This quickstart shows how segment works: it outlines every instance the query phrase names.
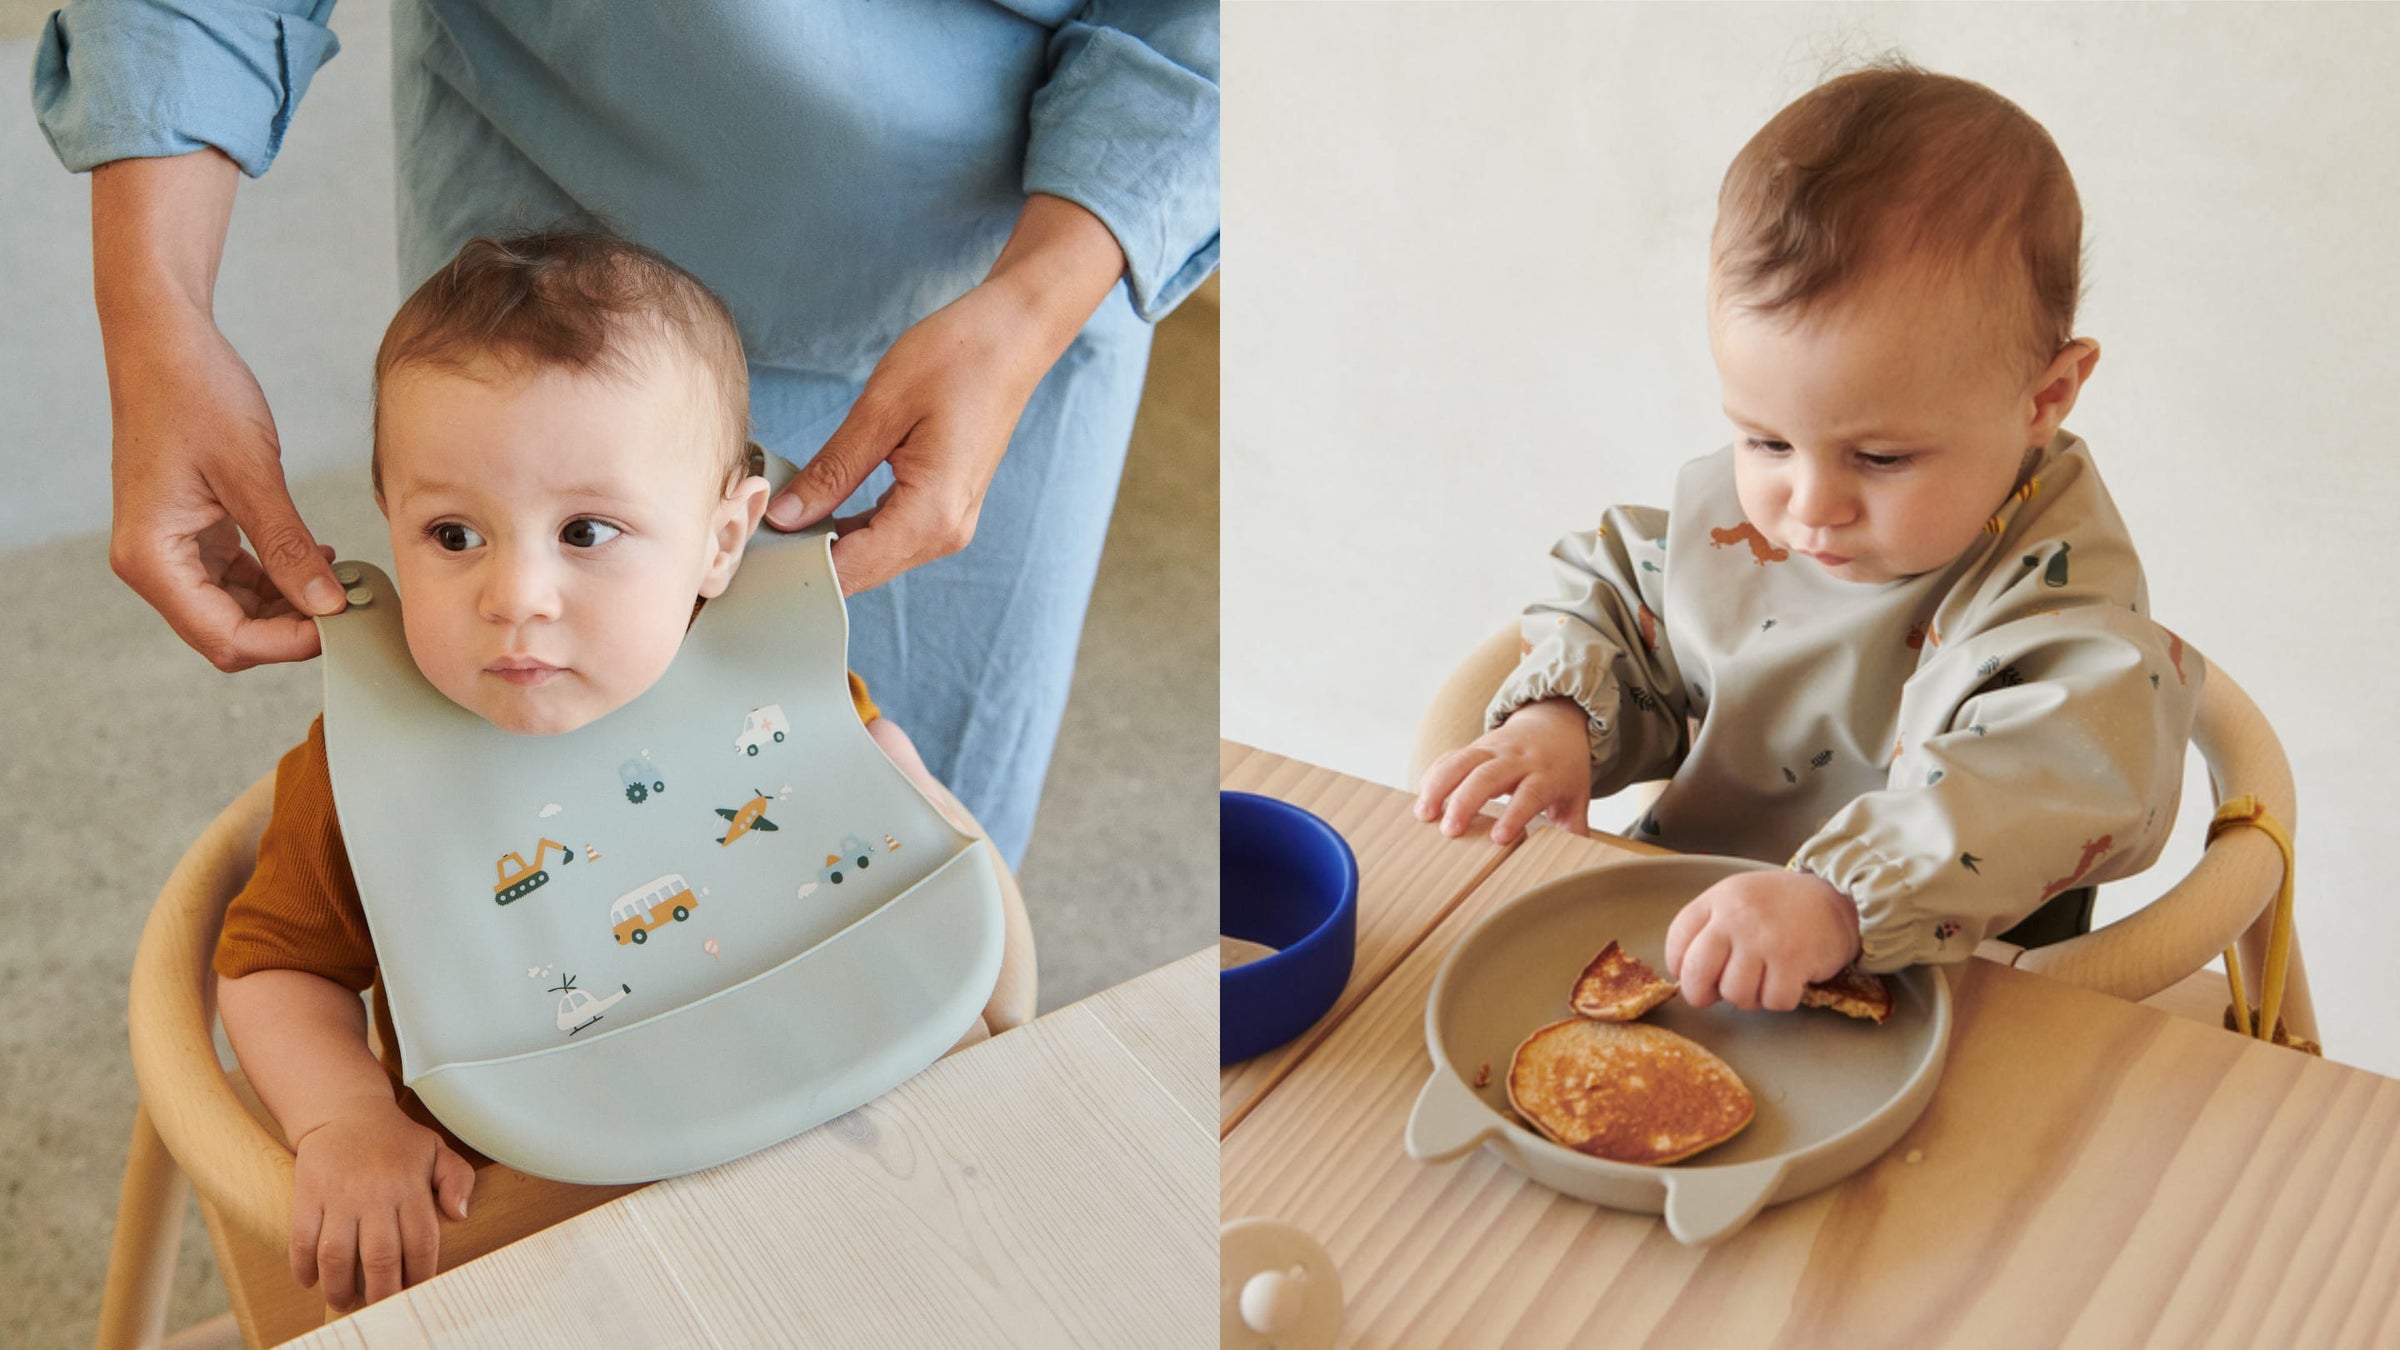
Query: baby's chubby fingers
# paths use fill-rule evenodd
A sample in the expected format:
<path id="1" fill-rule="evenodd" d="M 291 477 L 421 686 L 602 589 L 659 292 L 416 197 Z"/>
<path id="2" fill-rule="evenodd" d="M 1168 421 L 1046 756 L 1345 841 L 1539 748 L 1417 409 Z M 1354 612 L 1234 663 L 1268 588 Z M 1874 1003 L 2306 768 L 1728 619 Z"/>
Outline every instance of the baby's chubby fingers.
<path id="1" fill-rule="evenodd" d="M 1729 942 L 1720 930 L 1712 926 L 1704 928 L 1690 940 L 1684 952 L 1676 977 L 1681 997 L 1694 1008 L 1706 1008 L 1719 1000 L 1721 983 L 1732 951 Z"/>
<path id="2" fill-rule="evenodd" d="M 439 1145 L 434 1161 L 432 1186 L 400 1205 L 399 1220 L 404 1262 L 403 1285 L 410 1288 L 432 1277 L 439 1272 L 440 1228 L 441 1220 L 464 1221 L 469 1197 L 475 1181 L 472 1165 L 446 1145 Z"/>
<path id="3" fill-rule="evenodd" d="M 319 1289 L 328 1306 L 339 1312 L 347 1312 L 358 1306 L 358 1236 L 356 1214 L 329 1212 L 315 1242 L 314 1256 Z"/>
<path id="4" fill-rule="evenodd" d="M 1480 811 L 1495 798 L 1514 791 L 1523 781 L 1523 769 L 1506 760 L 1494 758 L 1475 766 L 1449 795 L 1441 822 L 1442 833 L 1453 838 L 1462 836 Z"/>
<path id="5" fill-rule="evenodd" d="M 1588 837 L 1589 831 L 1586 815 L 1588 800 L 1581 793 L 1583 783 L 1561 784 L 1548 775 L 1537 773 L 1528 776 L 1516 785 L 1510 794 L 1509 803 L 1490 834 L 1495 843 L 1510 843 L 1529 829 L 1536 816 L 1547 815 L 1554 826 L 1573 834 Z"/>
<path id="6" fill-rule="evenodd" d="M 1418 819 L 1429 822 L 1440 819 L 1446 804 L 1470 772 L 1492 758 L 1491 751 L 1475 747 L 1469 747 L 1440 756 L 1426 771 L 1420 783 L 1420 791 L 1415 810 Z"/>
<path id="7" fill-rule="evenodd" d="M 1522 835 L 1536 816 L 1541 814 L 1549 804 L 1549 795 L 1536 778 L 1529 777 L 1517 785 L 1489 834 L 1494 843 L 1505 844 L 1513 841 Z"/>
<path id="8" fill-rule="evenodd" d="M 401 1205 L 397 1215 L 402 1264 L 401 1281 L 403 1287 L 413 1287 L 432 1277 L 439 1269 L 439 1219 L 436 1214 L 437 1195 L 430 1188 L 423 1196 Z"/>
<path id="9" fill-rule="evenodd" d="M 1755 952 L 1737 947 L 1728 958 L 1724 972 L 1718 982 L 1718 990 L 1723 999 L 1739 1009 L 1752 1012 L 1760 1007 L 1762 986 L 1766 971 L 1765 962 Z"/>
<path id="10" fill-rule="evenodd" d="M 304 1203 L 295 1208 L 288 1248 L 288 1257 L 295 1283 L 304 1288 L 314 1287 L 319 1280 L 318 1247 L 324 1224 L 324 1214 L 321 1207 Z"/>
<path id="11" fill-rule="evenodd" d="M 393 1210 L 372 1211 L 362 1217 L 359 1232 L 359 1261 L 362 1295 L 359 1306 L 379 1301 L 398 1292 L 403 1286 L 405 1268 L 399 1211 Z"/>
<path id="12" fill-rule="evenodd" d="M 1707 926 L 1712 910 L 1709 895 L 1704 892 L 1681 909 L 1671 923 L 1665 939 L 1663 955 L 1667 975 L 1671 979 L 1682 980 L 1681 969 L 1685 954 L 1693 939 Z"/>
<path id="13" fill-rule="evenodd" d="M 441 1214 L 445 1217 L 464 1221 L 467 1216 L 468 1201 L 475 1182 L 475 1174 L 471 1165 L 459 1154 L 445 1144 L 441 1146 L 435 1161 L 434 1186 Z"/>
<path id="14" fill-rule="evenodd" d="M 1769 962 L 1760 992 L 1760 1006 L 1773 1011 L 1786 1012 L 1796 1009 L 1807 981 L 1801 968 L 1795 961 Z"/>

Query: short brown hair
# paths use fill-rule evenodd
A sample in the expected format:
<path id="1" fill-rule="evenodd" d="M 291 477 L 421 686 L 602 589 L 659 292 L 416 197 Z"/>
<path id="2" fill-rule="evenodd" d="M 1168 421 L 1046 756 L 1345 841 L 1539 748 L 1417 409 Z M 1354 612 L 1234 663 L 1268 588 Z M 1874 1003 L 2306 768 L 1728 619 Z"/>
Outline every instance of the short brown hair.
<path id="1" fill-rule="evenodd" d="M 373 377 L 378 394 L 393 371 L 415 365 L 460 372 L 489 359 L 512 371 L 553 367 L 622 377 L 633 372 L 646 347 L 662 342 L 679 347 L 709 372 L 721 405 L 725 491 L 761 468 L 760 454 L 749 442 L 748 374 L 738 329 L 727 307 L 698 278 L 655 251 L 607 233 L 568 229 L 473 239 L 401 304 L 377 351 Z M 370 472 L 381 496 L 379 445 Z"/>
<path id="2" fill-rule="evenodd" d="M 1754 312 L 1799 314 L 1845 295 L 1874 267 L 1902 256 L 1950 275 L 1987 270 L 2012 291 L 2022 314 L 2023 343 L 2045 365 L 2071 337 L 2081 285 L 2082 209 L 2063 157 L 2044 128 L 2014 104 L 1981 84 L 1888 61 L 1829 80 L 1785 107 L 1735 156 L 1721 187 L 1711 255 L 1722 294 Z"/>

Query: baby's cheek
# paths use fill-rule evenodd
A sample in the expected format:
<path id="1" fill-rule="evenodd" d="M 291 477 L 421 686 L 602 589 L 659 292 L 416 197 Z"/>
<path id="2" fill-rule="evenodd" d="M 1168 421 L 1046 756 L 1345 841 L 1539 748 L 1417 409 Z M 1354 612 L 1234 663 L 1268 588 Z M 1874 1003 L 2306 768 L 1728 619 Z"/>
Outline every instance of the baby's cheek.
<path id="1" fill-rule="evenodd" d="M 439 692 L 472 710 L 472 670 L 464 669 L 472 658 L 465 652 L 463 640 L 444 631 L 433 621 L 403 607 L 403 631 L 410 655 L 418 669 Z"/>
<path id="2" fill-rule="evenodd" d="M 589 667 L 606 705 L 595 717 L 632 701 L 653 686 L 671 668 L 692 622 L 692 596 L 681 591 L 661 591 L 619 609 L 613 618 L 592 624 L 588 641 L 594 660 Z"/>

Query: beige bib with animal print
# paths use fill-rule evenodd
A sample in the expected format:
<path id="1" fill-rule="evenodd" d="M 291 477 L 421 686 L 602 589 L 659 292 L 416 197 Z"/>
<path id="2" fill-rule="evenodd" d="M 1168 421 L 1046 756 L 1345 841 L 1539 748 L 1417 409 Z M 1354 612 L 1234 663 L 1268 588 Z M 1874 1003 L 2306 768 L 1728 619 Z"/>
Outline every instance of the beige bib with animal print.
<path id="1" fill-rule="evenodd" d="M 1860 904 L 1865 967 L 1882 972 L 1926 960 L 1960 959 L 2064 889 L 2134 873 L 2153 861 L 2172 824 L 2203 662 L 2150 617 L 2140 564 L 2085 444 L 2064 432 L 2041 454 L 1968 552 L 1938 571 L 1881 585 L 1845 582 L 1762 538 L 1735 498 L 1732 446 L 1684 468 L 1671 512 L 1621 507 L 1553 550 L 1563 594 L 1526 611 L 1523 658 L 1489 710 L 1492 726 L 1521 704 L 1556 695 L 1575 699 L 1589 715 L 1595 797 L 1658 776 L 1672 783 L 1629 833 L 1673 848 L 1783 862 L 1826 878 Z"/>

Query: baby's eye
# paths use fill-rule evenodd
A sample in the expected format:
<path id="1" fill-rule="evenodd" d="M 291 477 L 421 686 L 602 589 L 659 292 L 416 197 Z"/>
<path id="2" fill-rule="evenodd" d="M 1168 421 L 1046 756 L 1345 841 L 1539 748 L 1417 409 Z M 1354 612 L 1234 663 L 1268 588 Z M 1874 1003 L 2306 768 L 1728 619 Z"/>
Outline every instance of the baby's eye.
<path id="1" fill-rule="evenodd" d="M 435 541 L 444 551 L 463 552 L 480 544 L 484 541 L 470 528 L 456 522 L 439 522 L 425 528 L 424 533 Z"/>
<path id="2" fill-rule="evenodd" d="M 1747 447 L 1755 451 L 1771 455 L 1781 455 L 1791 448 L 1786 442 L 1752 436 L 1744 438 Z"/>
<path id="3" fill-rule="evenodd" d="M 567 523 L 561 530 L 560 540 L 572 547 L 584 549 L 597 547 L 618 536 L 622 531 L 617 527 L 594 518 L 578 518 Z"/>
<path id="4" fill-rule="evenodd" d="M 1911 462 L 1914 456 L 1907 454 L 1869 454 L 1863 453 L 1859 455 L 1860 462 L 1872 469 L 1887 470 L 1902 468 Z"/>

